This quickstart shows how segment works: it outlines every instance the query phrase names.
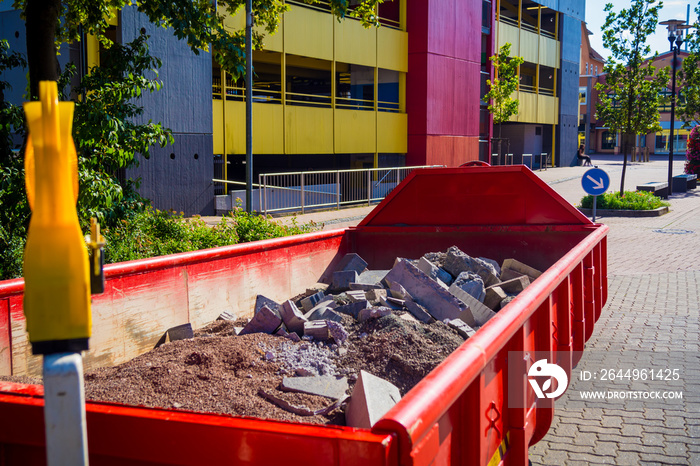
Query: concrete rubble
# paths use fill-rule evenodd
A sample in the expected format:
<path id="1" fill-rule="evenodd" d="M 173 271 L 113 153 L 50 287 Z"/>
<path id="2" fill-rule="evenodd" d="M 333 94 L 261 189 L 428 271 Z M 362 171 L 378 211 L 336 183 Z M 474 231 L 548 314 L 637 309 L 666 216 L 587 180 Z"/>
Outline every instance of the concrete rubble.
<path id="1" fill-rule="evenodd" d="M 391 270 L 367 270 L 368 263 L 357 254 L 348 254 L 339 261 L 330 285 L 319 283 L 307 290 L 298 301 L 286 300 L 281 304 L 262 295 L 257 296 L 253 317 L 239 334 L 263 332 L 291 339 L 276 352 L 265 350 L 265 359 L 281 363 L 280 374 L 287 374 L 280 389 L 316 394 L 332 386 L 334 391 L 323 392 L 339 406 L 347 396 L 347 374 L 339 374 L 332 361 L 344 351 L 342 346 L 349 336 L 342 322 L 349 316 L 359 322 L 377 319 L 396 313 L 404 320 L 428 325 L 438 320 L 445 323 L 465 339 L 470 338 L 542 273 L 537 270 L 512 258 L 505 259 L 501 265 L 489 258 L 470 256 L 455 246 L 444 252 L 430 252 L 417 259 L 397 258 Z M 369 428 L 400 399 L 398 388 L 362 370 L 347 406 L 346 417 L 348 426 Z M 280 405 L 273 394 L 263 394 L 265 398 Z M 232 316 L 225 312 L 220 318 L 229 320 Z"/>

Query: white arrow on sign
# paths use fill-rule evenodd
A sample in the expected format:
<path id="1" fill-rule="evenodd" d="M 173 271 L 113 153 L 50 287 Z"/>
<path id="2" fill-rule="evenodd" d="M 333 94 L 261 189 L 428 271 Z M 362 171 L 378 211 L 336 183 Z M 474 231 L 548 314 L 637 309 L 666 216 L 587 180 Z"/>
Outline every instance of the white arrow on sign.
<path id="1" fill-rule="evenodd" d="M 594 188 L 597 189 L 604 189 L 605 186 L 602 178 L 601 178 L 597 180 L 592 177 L 593 176 L 587 175 L 587 178 L 593 182 L 594 184 Z"/>

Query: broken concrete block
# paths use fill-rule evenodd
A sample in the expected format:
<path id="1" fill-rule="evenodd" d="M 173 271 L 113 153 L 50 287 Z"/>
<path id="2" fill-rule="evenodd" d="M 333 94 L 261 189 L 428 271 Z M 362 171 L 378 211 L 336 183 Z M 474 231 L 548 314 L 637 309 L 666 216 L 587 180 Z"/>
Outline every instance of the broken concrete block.
<path id="1" fill-rule="evenodd" d="M 430 252 L 423 255 L 424 258 L 432 263 L 437 267 L 442 268 L 446 257 L 446 253 L 442 252 Z"/>
<path id="2" fill-rule="evenodd" d="M 477 258 L 474 258 L 468 255 L 455 246 L 448 248 L 447 254 L 443 268 L 456 278 L 459 274 L 465 271 L 470 271 L 478 274 L 483 280 L 485 285 L 488 286 L 488 284 L 498 280 L 498 276 L 495 267 L 490 263 Z"/>
<path id="3" fill-rule="evenodd" d="M 167 330 L 167 334 L 169 341 L 173 341 L 185 339 L 189 339 L 194 338 L 194 334 L 193 329 L 191 323 L 188 323 L 173 327 Z"/>
<path id="4" fill-rule="evenodd" d="M 342 345 L 346 341 L 349 336 L 349 334 L 345 329 L 341 323 L 330 321 L 326 321 L 330 336 L 338 345 Z"/>
<path id="5" fill-rule="evenodd" d="M 316 293 L 301 300 L 301 304 L 303 309 L 307 312 L 311 311 L 319 302 L 325 298 L 325 294 L 322 290 Z"/>
<path id="6" fill-rule="evenodd" d="M 500 282 L 497 286 L 508 294 L 516 295 L 525 289 L 530 284 L 530 280 L 528 276 L 524 275 L 506 281 Z"/>
<path id="7" fill-rule="evenodd" d="M 422 271 L 432 279 L 445 288 L 447 288 L 447 281 L 452 281 L 451 275 L 443 270 L 444 274 L 441 278 L 439 271 L 440 269 L 423 257 L 421 257 L 415 266 Z M 447 279 L 444 275 L 447 275 Z"/>
<path id="8" fill-rule="evenodd" d="M 329 284 L 318 282 L 306 290 L 308 294 L 309 293 L 315 293 L 319 291 L 323 291 L 325 294 L 329 287 Z"/>
<path id="9" fill-rule="evenodd" d="M 337 322 L 342 322 L 342 317 L 331 309 L 326 307 L 327 308 L 318 308 L 309 312 L 305 316 L 308 321 L 325 320 L 331 320 Z"/>
<path id="10" fill-rule="evenodd" d="M 439 320 L 461 318 L 466 321 L 472 319 L 471 314 L 465 304 L 453 296 L 452 294 L 413 265 L 406 261 L 398 261 L 392 270 L 386 275 L 386 280 L 394 281 L 401 284 L 412 297 L 415 302 L 426 308 L 433 317 Z"/>
<path id="11" fill-rule="evenodd" d="M 305 336 L 310 336 L 317 340 L 325 340 L 329 339 L 330 335 L 328 327 L 326 321 L 312 321 L 310 322 L 305 322 L 303 331 Z"/>
<path id="12" fill-rule="evenodd" d="M 400 310 L 404 309 L 405 305 L 405 300 L 401 300 L 394 298 L 388 297 L 386 298 L 382 297 L 378 303 L 383 306 L 390 308 L 394 310 Z"/>
<path id="13" fill-rule="evenodd" d="M 476 324 L 476 326 L 482 326 L 491 318 L 496 315 L 494 311 L 465 291 L 454 283 L 450 287 L 449 291 L 456 297 L 465 303 L 469 308 Z"/>
<path id="14" fill-rule="evenodd" d="M 358 273 L 353 270 L 348 271 L 337 271 L 333 272 L 333 289 L 338 290 L 344 290 L 349 289 L 351 283 L 357 282 Z"/>
<path id="15" fill-rule="evenodd" d="M 386 270 L 366 270 L 358 275 L 357 284 L 380 285 L 386 274 L 390 271 Z"/>
<path id="16" fill-rule="evenodd" d="M 275 332 L 282 322 L 279 316 L 267 306 L 263 306 L 259 310 L 242 330 L 239 335 L 242 335 L 254 333 L 265 333 L 272 334 Z"/>
<path id="17" fill-rule="evenodd" d="M 387 297 L 387 291 L 384 289 L 374 289 L 372 290 L 365 291 L 365 298 L 373 304 L 379 303 L 380 299 Z"/>
<path id="18" fill-rule="evenodd" d="M 401 284 L 388 279 L 386 282 L 389 287 L 389 294 L 394 298 L 406 300 L 412 298 Z"/>
<path id="19" fill-rule="evenodd" d="M 473 272 L 461 272 L 449 289 L 452 289 L 452 286 L 456 286 L 472 296 L 479 301 L 483 302 L 485 295 L 485 286 L 481 277 L 477 274 Z"/>
<path id="20" fill-rule="evenodd" d="M 226 320 L 230 321 L 235 320 L 235 316 L 231 313 L 227 311 L 224 311 L 218 316 L 216 320 Z"/>
<path id="21" fill-rule="evenodd" d="M 240 333 L 243 329 L 245 327 L 234 327 L 234 331 L 237 336 L 241 334 Z"/>
<path id="22" fill-rule="evenodd" d="M 495 285 L 490 287 L 486 288 L 486 296 L 484 302 L 486 306 L 493 310 L 498 310 L 500 305 L 501 301 L 507 297 L 507 293 L 501 289 L 498 285 Z"/>
<path id="23" fill-rule="evenodd" d="M 311 312 L 317 309 L 326 308 L 334 309 L 339 306 L 338 305 L 334 297 L 335 296 L 330 295 L 325 297 L 312 308 L 309 312 Z"/>
<path id="24" fill-rule="evenodd" d="M 493 266 L 496 272 L 496 276 L 500 277 L 501 269 L 501 268 L 497 261 L 494 260 L 489 258 L 483 257 L 478 257 L 478 259 L 489 263 Z"/>
<path id="25" fill-rule="evenodd" d="M 304 329 L 304 324 L 307 320 L 292 301 L 288 300 L 282 304 L 280 310 L 281 316 L 284 323 L 289 331 L 297 333 L 299 336 L 303 335 Z"/>
<path id="26" fill-rule="evenodd" d="M 341 312 L 349 315 L 356 319 L 360 311 L 371 306 L 367 300 L 360 300 L 362 301 L 353 302 L 344 306 L 340 306 L 335 309 L 336 312 Z"/>
<path id="27" fill-rule="evenodd" d="M 499 309 L 502 309 L 508 304 L 516 298 L 516 296 L 510 295 L 507 296 L 507 297 L 502 300 L 501 300 Z"/>
<path id="28" fill-rule="evenodd" d="M 363 272 L 367 267 L 367 262 L 362 259 L 358 254 L 350 253 L 345 255 L 338 265 L 336 270 L 341 271 L 353 271 L 359 274 Z"/>
<path id="29" fill-rule="evenodd" d="M 351 302 L 354 302 L 366 300 L 366 298 L 365 291 L 359 290 L 353 290 L 355 291 L 350 291 L 346 292 L 346 295 Z"/>
<path id="30" fill-rule="evenodd" d="M 368 308 L 361 310 L 358 314 L 357 321 L 362 322 L 372 319 L 383 317 L 391 314 L 392 312 L 391 308 L 380 306 L 382 307 L 378 307 Z"/>
<path id="31" fill-rule="evenodd" d="M 358 290 L 367 291 L 371 290 L 382 289 L 383 287 L 379 284 L 370 284 L 354 283 L 350 283 L 350 290 Z"/>
<path id="32" fill-rule="evenodd" d="M 262 295 L 257 295 L 256 300 L 254 311 L 254 314 L 257 314 L 263 306 L 266 306 L 276 314 L 281 317 L 280 310 L 281 305 L 275 301 L 266 297 Z"/>
<path id="33" fill-rule="evenodd" d="M 275 336 L 286 337 L 290 336 L 289 335 L 283 323 L 274 333 Z"/>
<path id="34" fill-rule="evenodd" d="M 505 259 L 501 267 L 502 274 L 505 270 L 509 270 L 517 273 L 521 275 L 527 275 L 530 279 L 531 282 L 538 278 L 542 273 L 542 272 L 512 258 Z"/>
<path id="35" fill-rule="evenodd" d="M 406 300 L 405 305 L 406 309 L 419 321 L 425 323 L 430 323 L 434 321 L 433 317 L 432 317 L 424 307 L 412 300 Z"/>
<path id="36" fill-rule="evenodd" d="M 448 321 L 448 325 L 456 330 L 463 338 L 467 339 L 474 335 L 476 332 L 475 330 L 460 319 L 455 319 Z"/>
<path id="37" fill-rule="evenodd" d="M 521 273 L 510 269 L 502 269 L 500 277 L 500 280 L 505 281 L 525 275 Z"/>
<path id="38" fill-rule="evenodd" d="M 313 395 L 322 396 L 333 399 L 338 399 L 346 395 L 348 384 L 346 377 L 326 376 L 312 376 L 310 377 L 283 377 L 280 387 L 282 391 L 296 392 L 305 393 Z"/>
<path id="39" fill-rule="evenodd" d="M 398 388 L 389 382 L 373 375 L 361 369 L 359 377 L 353 390 L 352 396 L 347 406 L 345 415 L 346 419 L 346 425 L 350 427 L 361 428 L 370 428 L 400 400 L 401 396 Z"/>

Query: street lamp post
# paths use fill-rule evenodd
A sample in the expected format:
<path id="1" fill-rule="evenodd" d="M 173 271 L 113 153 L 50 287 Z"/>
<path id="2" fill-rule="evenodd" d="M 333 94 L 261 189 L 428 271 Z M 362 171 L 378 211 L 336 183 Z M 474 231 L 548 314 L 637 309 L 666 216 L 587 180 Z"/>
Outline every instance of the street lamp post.
<path id="1" fill-rule="evenodd" d="M 673 53 L 672 60 L 672 85 L 671 104 L 670 127 L 669 156 L 668 179 L 668 195 L 670 196 L 673 191 L 672 175 L 674 134 L 676 94 L 676 81 L 677 61 L 678 53 L 683 42 L 683 30 L 690 26 L 685 25 L 685 21 L 679 20 L 667 20 L 658 24 L 662 25 L 666 25 L 668 32 L 668 38 L 670 45 L 670 49 Z"/>

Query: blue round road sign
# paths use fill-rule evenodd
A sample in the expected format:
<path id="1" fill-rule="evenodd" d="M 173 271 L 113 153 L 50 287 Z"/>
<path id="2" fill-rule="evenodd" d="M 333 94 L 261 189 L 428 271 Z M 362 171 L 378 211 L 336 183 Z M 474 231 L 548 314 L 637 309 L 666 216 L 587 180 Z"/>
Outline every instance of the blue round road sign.
<path id="1" fill-rule="evenodd" d="M 587 193 L 595 196 L 603 194 L 607 189 L 609 187 L 610 181 L 609 177 L 606 172 L 598 168 L 593 168 L 584 173 L 581 183 L 584 190 Z"/>

